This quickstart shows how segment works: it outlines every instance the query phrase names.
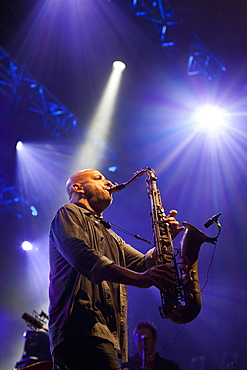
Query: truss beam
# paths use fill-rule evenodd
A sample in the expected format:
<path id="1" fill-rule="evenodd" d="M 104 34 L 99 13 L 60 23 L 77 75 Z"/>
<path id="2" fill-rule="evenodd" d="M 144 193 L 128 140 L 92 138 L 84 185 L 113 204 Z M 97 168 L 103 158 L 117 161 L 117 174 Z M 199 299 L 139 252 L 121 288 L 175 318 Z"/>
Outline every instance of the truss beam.
<path id="1" fill-rule="evenodd" d="M 143 20 L 152 28 L 152 36 L 155 37 L 167 54 L 175 59 L 179 59 L 181 54 L 186 54 L 186 63 L 184 66 L 184 71 L 190 76 L 201 75 L 205 76 L 208 80 L 212 80 L 222 74 L 222 72 L 226 72 L 226 68 L 195 33 L 192 28 L 189 32 L 186 51 L 184 50 L 184 46 L 183 19 L 181 12 L 176 11 L 176 0 L 173 1 L 174 5 L 172 5 L 166 0 L 118 0 L 127 8 L 131 9 L 132 14 L 138 18 Z"/>
<path id="2" fill-rule="evenodd" d="M 68 137 L 72 140 L 82 142 L 85 134 L 82 130 L 82 126 L 76 116 L 71 112 L 41 84 L 30 75 L 26 66 L 20 65 L 0 46 L 0 92 L 11 100 L 19 102 L 23 101 L 28 102 L 28 110 L 34 113 L 36 117 L 41 118 L 42 128 L 49 132 L 54 137 Z M 32 205 L 18 193 L 18 189 L 14 186 L 0 179 L 0 213 L 7 211 L 14 213 L 18 218 L 22 218 L 23 215 L 30 214 L 34 215 L 36 208 Z M 109 159 L 112 161 L 116 159 L 116 154 L 107 144 L 91 136 L 91 141 L 99 158 Z M 37 119 L 34 123 L 37 124 Z"/>
<path id="3" fill-rule="evenodd" d="M 71 112 L 57 99 L 42 85 L 31 76 L 28 71 L 26 66 L 17 64 L 5 50 L 0 47 L 0 91 L 9 97 L 14 100 L 28 99 L 29 105 L 29 110 L 35 113 L 41 117 L 43 122 L 43 128 L 50 132 L 51 135 L 57 137 L 72 133 L 75 139 L 81 139 L 78 127 L 78 118 Z"/>

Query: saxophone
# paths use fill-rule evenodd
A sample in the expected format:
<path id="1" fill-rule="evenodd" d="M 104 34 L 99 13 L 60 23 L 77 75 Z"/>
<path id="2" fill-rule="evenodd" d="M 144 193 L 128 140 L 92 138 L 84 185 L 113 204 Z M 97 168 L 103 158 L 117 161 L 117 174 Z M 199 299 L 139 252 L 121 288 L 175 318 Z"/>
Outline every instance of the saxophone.
<path id="1" fill-rule="evenodd" d="M 157 264 L 169 264 L 174 267 L 177 286 L 168 290 L 160 292 L 161 296 L 161 305 L 159 309 L 161 317 L 170 319 L 173 323 L 183 324 L 194 320 L 198 315 L 201 309 L 202 301 L 198 273 L 198 256 L 201 245 L 205 242 L 215 244 L 219 234 L 212 238 L 207 236 L 201 231 L 187 222 L 183 222 L 185 229 L 182 238 L 179 250 L 174 248 L 171 233 L 169 229 L 169 224 L 165 222 L 166 216 L 162 204 L 160 194 L 156 184 L 157 178 L 155 171 L 149 167 L 144 167 L 137 171 L 127 183 L 117 184 L 110 189 L 110 193 L 116 193 L 128 186 L 141 176 L 147 174 L 146 181 L 148 197 L 151 203 L 152 226 L 154 238 L 154 244 L 157 248 L 158 254 Z M 220 214 L 211 219 L 219 227 L 218 217 Z"/>

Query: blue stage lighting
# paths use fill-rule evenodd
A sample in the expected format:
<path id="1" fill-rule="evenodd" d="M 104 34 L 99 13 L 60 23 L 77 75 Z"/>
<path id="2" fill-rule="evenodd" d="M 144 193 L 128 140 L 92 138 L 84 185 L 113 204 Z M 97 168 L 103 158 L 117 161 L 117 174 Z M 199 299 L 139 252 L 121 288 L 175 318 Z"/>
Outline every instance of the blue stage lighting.
<path id="1" fill-rule="evenodd" d="M 26 251 L 29 251 L 33 249 L 33 247 L 31 243 L 27 241 L 24 241 L 22 244 L 22 249 Z"/>
<path id="2" fill-rule="evenodd" d="M 32 206 L 30 207 L 32 214 L 32 216 L 37 216 L 38 215 L 38 211 L 37 210 L 35 207 L 36 206 Z"/>
<path id="3" fill-rule="evenodd" d="M 199 130 L 203 130 L 204 132 L 214 136 L 224 133 L 224 132 L 228 125 L 228 120 L 229 116 L 228 112 L 224 109 L 214 105 L 207 104 L 197 107 L 193 115 L 193 118 L 195 122 L 198 126 Z"/>
<path id="4" fill-rule="evenodd" d="M 23 145 L 22 141 L 18 141 L 16 145 L 16 149 L 19 151 L 23 150 Z"/>
<path id="5" fill-rule="evenodd" d="M 110 166 L 108 169 L 109 172 L 115 172 L 117 170 L 117 166 Z"/>

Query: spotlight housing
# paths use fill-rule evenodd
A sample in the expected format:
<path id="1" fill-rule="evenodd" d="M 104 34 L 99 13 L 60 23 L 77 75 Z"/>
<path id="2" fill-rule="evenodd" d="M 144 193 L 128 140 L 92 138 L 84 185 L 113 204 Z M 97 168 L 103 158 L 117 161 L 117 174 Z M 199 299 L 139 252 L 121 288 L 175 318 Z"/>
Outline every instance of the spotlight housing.
<path id="1" fill-rule="evenodd" d="M 18 141 L 16 145 L 16 149 L 19 151 L 23 150 L 23 145 L 22 141 Z"/>
<path id="2" fill-rule="evenodd" d="M 30 251 L 33 250 L 33 245 L 28 241 L 24 241 L 22 244 L 22 249 L 26 251 Z"/>
<path id="3" fill-rule="evenodd" d="M 114 61 L 113 64 L 113 68 L 120 71 L 123 71 L 126 67 L 125 63 L 121 61 Z"/>

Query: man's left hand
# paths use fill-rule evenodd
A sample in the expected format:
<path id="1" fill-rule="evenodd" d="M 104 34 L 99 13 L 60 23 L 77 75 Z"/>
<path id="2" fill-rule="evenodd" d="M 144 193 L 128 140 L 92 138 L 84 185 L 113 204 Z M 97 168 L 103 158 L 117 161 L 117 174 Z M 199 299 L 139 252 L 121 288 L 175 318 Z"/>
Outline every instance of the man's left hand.
<path id="1" fill-rule="evenodd" d="M 183 226 L 179 226 L 179 223 L 175 218 L 178 212 L 175 210 L 171 210 L 164 220 L 164 222 L 168 223 L 169 225 L 169 227 L 172 238 L 173 239 L 182 231 L 186 228 Z"/>

